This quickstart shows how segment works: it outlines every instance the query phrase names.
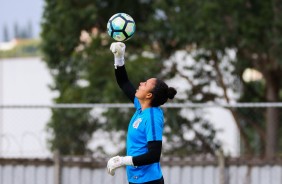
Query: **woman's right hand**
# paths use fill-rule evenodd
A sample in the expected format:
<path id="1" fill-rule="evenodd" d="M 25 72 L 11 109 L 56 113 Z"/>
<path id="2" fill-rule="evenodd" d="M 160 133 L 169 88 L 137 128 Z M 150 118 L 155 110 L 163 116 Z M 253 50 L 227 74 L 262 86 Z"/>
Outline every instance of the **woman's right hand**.
<path id="1" fill-rule="evenodd" d="M 123 66 L 124 64 L 124 57 L 126 45 L 124 43 L 120 42 L 113 42 L 110 47 L 110 49 L 114 55 L 115 64 L 114 62 L 115 67 L 119 66 Z"/>

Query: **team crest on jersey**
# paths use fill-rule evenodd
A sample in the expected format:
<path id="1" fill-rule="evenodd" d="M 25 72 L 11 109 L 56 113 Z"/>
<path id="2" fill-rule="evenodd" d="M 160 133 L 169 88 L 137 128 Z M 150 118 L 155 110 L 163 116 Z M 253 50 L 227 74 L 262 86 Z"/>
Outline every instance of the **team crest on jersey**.
<path id="1" fill-rule="evenodd" d="M 137 129 L 139 125 L 142 121 L 142 120 L 143 119 L 139 118 L 135 120 L 133 124 L 133 128 Z"/>

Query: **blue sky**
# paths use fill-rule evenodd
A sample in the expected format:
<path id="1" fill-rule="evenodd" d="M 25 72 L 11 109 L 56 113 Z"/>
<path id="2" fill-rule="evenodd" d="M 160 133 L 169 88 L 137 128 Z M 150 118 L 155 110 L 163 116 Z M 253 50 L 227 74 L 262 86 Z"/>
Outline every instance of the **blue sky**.
<path id="1" fill-rule="evenodd" d="M 38 37 L 40 32 L 40 24 L 43 11 L 44 4 L 44 0 L 0 0 L 0 41 L 3 41 L 3 27 L 6 26 L 8 27 L 9 35 L 11 39 L 14 35 L 14 25 L 17 23 L 21 29 L 21 27 L 26 27 L 29 21 L 30 22 L 31 22 L 33 29 L 32 29 L 34 37 Z"/>

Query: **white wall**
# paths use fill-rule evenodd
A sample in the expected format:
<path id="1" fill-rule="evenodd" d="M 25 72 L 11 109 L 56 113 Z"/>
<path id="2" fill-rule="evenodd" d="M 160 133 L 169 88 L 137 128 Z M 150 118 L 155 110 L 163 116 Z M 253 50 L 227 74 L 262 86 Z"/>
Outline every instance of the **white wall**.
<path id="1" fill-rule="evenodd" d="M 0 60 L 0 104 L 9 105 L 21 105 L 44 104 L 51 104 L 53 95 L 47 86 L 52 83 L 52 80 L 45 63 L 39 58 L 16 58 L 14 59 L 4 59 Z M 29 110 L 21 109 L 6 109 L 1 112 L 1 139 L 0 149 L 2 156 L 43 156 L 50 155 L 46 148 L 46 139 L 47 135 L 45 130 L 45 126 L 51 114 L 50 109 L 39 109 L 37 110 L 33 109 Z"/>

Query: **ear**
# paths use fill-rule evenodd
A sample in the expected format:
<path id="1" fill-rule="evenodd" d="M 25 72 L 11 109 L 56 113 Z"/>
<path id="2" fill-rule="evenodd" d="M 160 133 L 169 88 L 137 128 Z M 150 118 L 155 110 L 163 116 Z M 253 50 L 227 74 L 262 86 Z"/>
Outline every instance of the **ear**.
<path id="1" fill-rule="evenodd" d="M 148 99 L 152 98 L 153 94 L 151 93 L 147 93 L 146 96 L 147 100 Z"/>

